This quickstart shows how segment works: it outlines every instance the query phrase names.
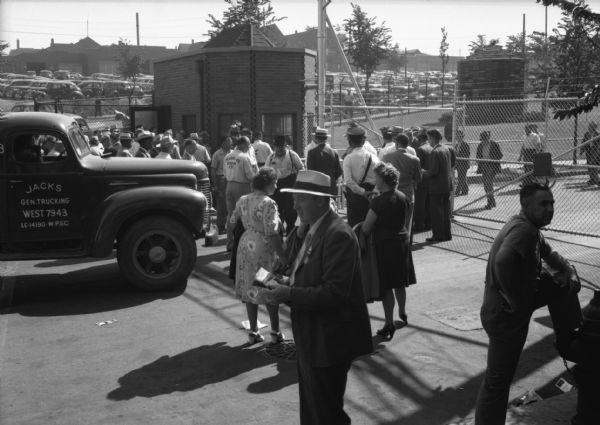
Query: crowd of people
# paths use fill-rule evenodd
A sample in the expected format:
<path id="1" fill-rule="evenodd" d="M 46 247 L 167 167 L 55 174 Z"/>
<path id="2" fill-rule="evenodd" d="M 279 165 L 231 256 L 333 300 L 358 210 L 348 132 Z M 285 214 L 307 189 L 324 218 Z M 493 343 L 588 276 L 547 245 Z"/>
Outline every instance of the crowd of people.
<path id="1" fill-rule="evenodd" d="M 189 159 L 204 163 L 210 170 L 219 230 L 227 233 L 227 250 L 231 252 L 230 277 L 234 279 L 235 295 L 244 303 L 249 325 L 248 345 L 264 342 L 258 319 L 259 305 L 265 305 L 270 319 L 270 345 L 285 342 L 278 318 L 281 303 L 290 307 L 297 362 L 301 424 L 350 424 L 350 418 L 344 410 L 344 395 L 348 372 L 354 359 L 373 352 L 373 336 L 391 341 L 397 329 L 408 325 L 406 288 L 417 283 L 411 248 L 413 233 L 431 230 L 430 243 L 452 240 L 450 195 L 467 195 L 466 171 L 469 167 L 470 149 L 459 130 L 454 147 L 442 144 L 442 134 L 436 129 L 405 129 L 395 126 L 381 128 L 384 145 L 378 152 L 367 140 L 365 129 L 353 124 L 346 131 L 348 146 L 341 157 L 329 144 L 328 129 L 316 127 L 304 163 L 293 149 L 290 136 L 276 135 L 270 144 L 262 141 L 261 134 L 234 123 L 212 156 L 203 133 L 185 136 L 167 131 L 158 137 L 140 127 L 134 134 L 122 133 L 116 138 L 106 133 L 99 141 L 105 152 L 113 148 L 118 156 L 140 156 Z M 538 230 L 551 222 L 554 202 L 550 188 L 535 182 L 526 182 L 520 192 L 521 212 L 506 223 L 493 243 L 488 262 L 481 319 L 489 338 L 487 368 L 476 405 L 476 425 L 504 424 L 510 386 L 527 333 L 532 312 L 541 304 L 535 297 L 540 285 L 541 260 L 564 273 L 569 291 L 578 291 L 576 274 L 567 261 L 552 249 Z M 476 149 L 477 170 L 482 176 L 488 208 L 495 207 L 493 179 L 500 170 L 501 148 L 485 130 Z M 382 302 L 384 326 L 372 334 L 367 302 Z M 341 181 L 348 211 L 345 219 L 338 214 L 335 200 Z M 532 147 L 537 141 L 532 129 L 526 136 Z M 525 143 L 523 155 L 528 161 L 531 152 Z"/>

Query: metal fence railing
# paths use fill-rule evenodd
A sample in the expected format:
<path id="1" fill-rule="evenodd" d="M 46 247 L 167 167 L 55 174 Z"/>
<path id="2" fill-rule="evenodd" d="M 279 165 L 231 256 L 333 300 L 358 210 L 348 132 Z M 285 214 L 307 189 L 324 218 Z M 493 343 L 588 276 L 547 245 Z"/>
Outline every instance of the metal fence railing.
<path id="1" fill-rule="evenodd" d="M 466 195 L 454 196 L 454 213 L 458 218 L 467 217 L 483 223 L 479 228 L 481 235 L 486 235 L 488 226 L 498 231 L 492 223 L 501 224 L 520 210 L 518 194 L 523 182 L 533 179 L 546 181 L 551 185 L 555 201 L 554 218 L 545 233 L 561 253 L 576 265 L 585 281 L 596 284 L 600 282 L 600 264 L 595 260 L 600 252 L 600 219 L 598 212 L 600 205 L 600 188 L 599 184 L 600 164 L 593 157 L 600 159 L 600 136 L 592 123 L 600 122 L 600 113 L 597 109 L 578 117 L 560 121 L 552 118 L 556 109 L 565 109 L 573 105 L 574 99 L 512 99 L 508 100 L 492 100 L 460 101 L 455 104 L 453 133 L 455 137 L 461 133 L 469 148 L 469 156 L 459 155 L 459 163 L 468 164 L 463 174 L 462 192 L 469 191 Z M 548 152 L 551 158 L 551 166 L 546 176 L 534 176 L 534 152 Z M 488 137 L 497 143 L 502 156 L 499 160 L 486 160 L 481 157 L 493 158 L 492 149 L 486 148 L 483 156 L 482 140 Z M 472 247 L 484 254 L 495 236 L 494 232 L 472 241 Z M 488 208 L 491 198 L 493 207 Z M 466 180 L 467 189 L 463 188 Z"/>
<path id="2" fill-rule="evenodd" d="M 452 107 L 426 106 L 383 107 L 376 105 L 366 107 L 331 105 L 325 120 L 331 135 L 330 144 L 342 154 L 347 148 L 345 133 L 349 123 L 354 122 L 367 130 L 367 138 L 376 147 L 380 146 L 379 129 L 384 126 L 399 125 L 406 129 L 415 127 L 439 129 L 446 138 L 445 143 L 456 142 L 459 129 L 469 149 L 469 156 L 459 155 L 455 189 L 458 190 L 458 176 L 462 174 L 461 194 L 453 194 L 453 238 L 450 248 L 472 256 L 485 258 L 500 227 L 520 209 L 518 193 L 523 182 L 532 179 L 547 181 L 552 187 L 555 200 L 555 213 L 552 223 L 544 232 L 554 247 L 576 265 L 583 280 L 595 284 L 600 283 L 600 265 L 596 259 L 600 253 L 600 186 L 594 183 L 594 171 L 600 173 L 600 164 L 588 163 L 588 147 L 594 146 L 600 160 L 600 137 L 596 141 L 589 132 L 591 122 L 600 122 L 600 108 L 576 118 L 559 121 L 552 118 L 556 110 L 571 107 L 576 99 L 561 98 L 557 99 L 520 99 L 457 101 Z M 522 152 L 526 124 L 539 136 L 540 151 L 551 153 L 551 169 L 548 176 L 534 176 L 532 152 Z M 483 133 L 489 134 L 491 140 L 496 141 L 503 158 L 496 160 L 476 157 Z M 310 143 L 313 124 L 305 120 L 305 144 Z M 429 233 L 421 233 L 414 236 L 415 243 L 423 242 Z M 337 199 L 338 208 L 344 212 L 344 198 L 340 195 Z M 368 109 L 375 126 L 372 130 L 364 109 Z M 482 149 L 480 156 L 491 158 L 489 148 Z"/>
<path id="3" fill-rule="evenodd" d="M 152 96 L 146 96 L 142 98 L 131 98 L 131 104 L 128 97 L 110 98 L 82 99 L 62 99 L 56 100 L 35 102 L 27 106 L 35 110 L 59 113 L 65 113 L 78 115 L 84 118 L 92 131 L 107 129 L 114 127 L 121 129 L 129 129 L 130 125 L 129 116 L 129 107 L 140 105 L 152 105 Z M 116 114 L 120 112 L 123 114 Z"/>

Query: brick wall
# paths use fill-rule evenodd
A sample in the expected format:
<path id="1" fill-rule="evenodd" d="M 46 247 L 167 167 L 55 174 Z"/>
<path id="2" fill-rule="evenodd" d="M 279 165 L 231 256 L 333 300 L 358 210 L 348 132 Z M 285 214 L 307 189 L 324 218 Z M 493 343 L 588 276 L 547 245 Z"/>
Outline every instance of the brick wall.
<path id="1" fill-rule="evenodd" d="M 183 57 L 178 59 L 160 62 L 155 62 L 155 85 L 154 102 L 156 106 L 170 105 L 172 113 L 172 129 L 175 131 L 182 129 L 182 116 L 192 114 L 196 115 L 196 120 L 199 128 L 201 125 L 201 96 L 200 75 L 198 71 L 198 57 Z M 157 129 L 160 131 L 166 130 L 164 129 Z"/>
<path id="2" fill-rule="evenodd" d="M 195 113 L 198 126 L 208 130 L 212 136 L 213 148 L 218 146 L 220 137 L 229 123 L 219 122 L 219 115 L 237 115 L 244 125 L 260 130 L 262 114 L 276 113 L 285 114 L 295 114 L 294 137 L 295 147 L 299 152 L 304 139 L 303 124 L 303 114 L 315 112 L 315 89 L 305 90 L 305 84 L 315 84 L 315 56 L 299 49 L 233 48 L 231 49 L 206 49 L 199 54 L 183 56 L 179 58 L 155 62 L 155 105 L 171 105 L 174 131 L 180 127 L 182 115 Z M 198 61 L 204 57 L 203 65 L 199 66 Z M 255 67 L 252 72 L 252 62 Z"/>

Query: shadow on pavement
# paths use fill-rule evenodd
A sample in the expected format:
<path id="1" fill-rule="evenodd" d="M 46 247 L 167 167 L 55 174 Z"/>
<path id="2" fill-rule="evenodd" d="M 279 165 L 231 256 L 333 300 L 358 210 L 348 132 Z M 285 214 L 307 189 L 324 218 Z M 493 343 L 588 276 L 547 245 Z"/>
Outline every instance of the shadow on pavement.
<path id="1" fill-rule="evenodd" d="M 248 390 L 253 393 L 266 393 L 276 391 L 297 382 L 295 362 L 279 363 L 263 354 L 263 347 L 251 348 L 243 348 L 246 346 L 229 347 L 224 341 L 210 345 L 206 345 L 189 350 L 171 357 L 163 356 L 153 362 L 143 366 L 124 375 L 118 380 L 119 386 L 107 394 L 107 398 L 114 401 L 128 400 L 137 397 L 144 397 L 148 398 L 171 393 L 192 391 L 214 383 L 225 381 L 258 368 L 270 365 L 277 364 L 277 375 L 265 378 L 248 386 Z"/>
<path id="2" fill-rule="evenodd" d="M 4 313 L 8 314 L 15 313 L 25 316 L 57 316 L 86 314 L 123 309 L 151 302 L 158 299 L 168 299 L 173 298 L 181 294 L 185 288 L 183 287 L 176 291 L 162 292 L 143 292 L 128 285 L 121 276 L 117 264 L 107 264 L 61 274 L 24 275 L 19 276 L 14 288 L 12 306 Z"/>
<path id="3" fill-rule="evenodd" d="M 362 368 L 368 370 L 376 377 L 387 384 L 405 397 L 422 406 L 418 411 L 405 416 L 400 416 L 395 419 L 372 421 L 382 425 L 437 424 L 443 424 L 456 418 L 464 418 L 471 412 L 475 405 L 477 394 L 483 378 L 483 373 L 477 374 L 457 386 L 442 389 L 441 387 L 433 388 L 429 387 L 416 376 L 412 367 L 388 351 L 384 351 L 379 354 L 385 357 L 378 360 L 375 356 L 361 360 Z M 524 349 L 513 383 L 533 373 L 556 358 L 558 354 L 553 346 L 554 335 L 549 335 Z M 449 339 L 454 337 L 448 334 Z M 392 410 L 398 410 L 392 406 Z"/>

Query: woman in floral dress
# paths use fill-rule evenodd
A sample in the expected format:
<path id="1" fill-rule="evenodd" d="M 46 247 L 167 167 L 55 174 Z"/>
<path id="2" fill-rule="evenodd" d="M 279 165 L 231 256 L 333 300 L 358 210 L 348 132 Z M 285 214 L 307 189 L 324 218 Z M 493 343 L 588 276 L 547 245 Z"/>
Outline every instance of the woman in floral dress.
<path id="1" fill-rule="evenodd" d="M 267 304 L 267 289 L 253 286 L 254 276 L 261 267 L 271 272 L 277 256 L 283 258 L 282 240 L 280 235 L 281 225 L 276 202 L 269 197 L 276 190 L 277 176 L 273 168 L 261 168 L 252 181 L 253 192 L 243 196 L 237 202 L 229 224 L 233 227 L 238 219 L 241 219 L 245 230 L 240 239 L 237 251 L 237 259 L 235 281 L 235 293 L 245 303 L 250 324 L 249 342 L 252 344 L 264 341 L 264 337 L 260 334 L 257 325 L 258 304 L 266 304 L 271 324 L 271 342 L 275 344 L 283 341 L 284 336 L 279 329 L 279 305 Z"/>

